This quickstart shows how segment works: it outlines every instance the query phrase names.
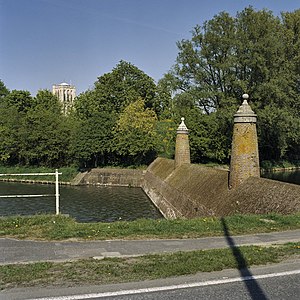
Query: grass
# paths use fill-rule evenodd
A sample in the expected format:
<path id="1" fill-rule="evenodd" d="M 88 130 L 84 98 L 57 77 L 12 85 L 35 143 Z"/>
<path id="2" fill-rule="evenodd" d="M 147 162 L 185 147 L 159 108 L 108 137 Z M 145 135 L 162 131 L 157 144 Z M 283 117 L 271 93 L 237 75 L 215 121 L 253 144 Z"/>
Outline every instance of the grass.
<path id="1" fill-rule="evenodd" d="M 183 238 L 194 238 L 224 235 L 221 219 L 216 217 L 209 217 L 193 219 L 184 219 L 168 220 L 162 219 L 156 220 L 144 219 L 128 222 L 124 221 L 109 223 L 78 223 L 72 218 L 62 215 L 38 215 L 29 217 L 25 216 L 5 217 L 0 218 L 0 237 L 12 237 L 22 239 L 63 240 L 69 239 L 94 240 L 117 239 L 150 239 L 154 238 L 158 239 Z M 229 216 L 224 218 L 227 225 L 233 235 L 290 230 L 300 228 L 300 213 L 290 215 L 269 214 L 265 215 L 237 215 Z"/>
<path id="2" fill-rule="evenodd" d="M 149 255 L 132 258 L 106 258 L 102 260 L 87 259 L 70 262 L 63 262 L 59 263 L 49 262 L 45 262 L 30 264 L 21 264 L 0 266 L 0 283 L 2 289 L 6 288 L 32 286 L 55 285 L 71 286 L 89 284 L 104 284 L 156 279 L 184 275 L 194 274 L 198 272 L 208 272 L 231 268 L 239 268 L 238 258 L 234 256 L 231 249 L 216 249 L 212 250 L 208 250 L 185 252 L 180 252 L 169 254 Z M 259 265 L 269 263 L 276 263 L 290 257 L 299 257 L 300 251 L 300 243 L 289 243 L 289 244 L 272 247 L 245 246 L 237 248 L 244 262 L 244 268 L 254 265 Z"/>
<path id="3" fill-rule="evenodd" d="M 0 173 L 3 174 L 10 174 L 31 173 L 51 173 L 55 172 L 55 168 L 39 167 L 26 167 L 16 166 L 12 167 L 0 166 Z M 63 175 L 59 175 L 59 181 L 68 182 L 70 182 L 78 173 L 78 169 L 75 167 L 63 167 L 58 169 L 62 174 Z M 9 178 L 7 179 L 28 180 L 36 180 L 51 181 L 55 182 L 55 176 L 46 176 L 42 175 L 44 176 L 14 176 L 16 177 L 11 176 L 3 177 L 1 175 L 0 179 Z"/>

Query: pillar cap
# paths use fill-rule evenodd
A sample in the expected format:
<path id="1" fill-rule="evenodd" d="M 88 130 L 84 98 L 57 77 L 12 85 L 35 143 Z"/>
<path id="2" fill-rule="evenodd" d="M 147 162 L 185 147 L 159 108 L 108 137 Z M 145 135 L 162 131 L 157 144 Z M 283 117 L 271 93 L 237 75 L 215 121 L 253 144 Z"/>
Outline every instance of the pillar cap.
<path id="1" fill-rule="evenodd" d="M 181 119 L 181 122 L 177 129 L 177 134 L 188 134 L 188 129 L 185 124 L 184 122 L 185 118 L 183 116 Z"/>
<path id="2" fill-rule="evenodd" d="M 234 116 L 234 123 L 256 123 L 257 117 L 257 116 L 253 111 L 248 103 L 247 98 L 248 100 L 249 96 L 248 94 L 243 94 L 242 96 L 244 100 L 243 101 L 242 105 L 240 106 L 238 110 Z"/>

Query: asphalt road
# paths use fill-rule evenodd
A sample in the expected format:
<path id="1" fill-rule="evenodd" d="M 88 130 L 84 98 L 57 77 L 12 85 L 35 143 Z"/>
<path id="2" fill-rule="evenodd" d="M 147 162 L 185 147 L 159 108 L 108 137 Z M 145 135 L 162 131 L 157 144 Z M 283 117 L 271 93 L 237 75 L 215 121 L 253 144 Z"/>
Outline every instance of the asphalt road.
<path id="1" fill-rule="evenodd" d="M 93 286 L 64 287 L 26 288 L 5 290 L 0 292 L 0 300 L 7 300 L 34 299 L 45 300 L 87 300 L 91 299 L 122 300 L 144 300 L 154 299 L 158 300 L 197 299 L 230 299 L 234 300 L 255 299 L 264 300 L 268 299 L 293 300 L 299 299 L 300 291 L 300 259 L 297 259 L 278 264 L 256 267 L 244 270 L 229 269 L 218 272 L 204 273 L 199 273 L 195 275 L 149 281 L 131 283 Z"/>
<path id="2" fill-rule="evenodd" d="M 206 286 L 185 288 L 166 291 L 161 291 L 144 293 L 133 295 L 128 295 L 111 297 L 95 298 L 93 299 L 128 300 L 152 300 L 156 299 L 165 300 L 180 300 L 185 299 L 192 300 L 197 299 L 214 300 L 218 299 L 223 300 L 242 300 L 261 299 L 284 300 L 282 299 L 298 300 L 300 295 L 300 274 L 292 275 L 254 280 L 250 280 L 246 282 L 222 283 Z M 260 289 L 257 289 L 257 285 L 259 285 Z"/>
<path id="3" fill-rule="evenodd" d="M 122 240 L 100 241 L 87 241 L 83 242 L 67 241 L 41 241 L 21 240 L 6 238 L 0 238 L 0 264 L 22 263 L 44 261 L 67 261 L 82 258 L 86 258 L 95 257 L 99 258 L 108 257 L 121 257 L 141 255 L 152 253 L 163 253 L 181 251 L 187 251 L 207 249 L 225 248 L 229 246 L 254 245 L 262 245 L 281 244 L 289 242 L 298 242 L 300 237 L 300 229 L 291 231 L 264 233 L 251 235 L 231 236 L 228 233 L 226 236 L 212 237 L 193 239 L 172 239 L 164 240 L 160 239 L 154 240 Z"/>

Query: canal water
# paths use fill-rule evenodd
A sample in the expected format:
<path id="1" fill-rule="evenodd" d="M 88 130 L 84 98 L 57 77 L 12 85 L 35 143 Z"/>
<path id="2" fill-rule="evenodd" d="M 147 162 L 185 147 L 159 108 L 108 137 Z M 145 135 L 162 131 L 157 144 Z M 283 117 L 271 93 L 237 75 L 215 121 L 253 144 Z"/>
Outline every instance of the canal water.
<path id="1" fill-rule="evenodd" d="M 141 188 L 115 187 L 93 186 L 60 186 L 60 213 L 67 214 L 74 218 L 79 222 L 112 222 L 120 220 L 124 220 L 128 221 L 142 218 L 155 219 L 162 218 L 162 216 Z M 0 216 L 21 215 L 31 215 L 45 213 L 55 213 L 55 196 L 51 197 L 31 198 L 0 198 Z M 14 195 L 37 194 L 55 194 L 55 185 L 50 185 L 0 182 L 0 195 Z"/>
<path id="2" fill-rule="evenodd" d="M 276 172 L 268 172 L 262 175 L 262 177 L 263 177 L 275 180 L 291 183 L 300 185 L 300 170 L 295 170 L 297 171 Z"/>

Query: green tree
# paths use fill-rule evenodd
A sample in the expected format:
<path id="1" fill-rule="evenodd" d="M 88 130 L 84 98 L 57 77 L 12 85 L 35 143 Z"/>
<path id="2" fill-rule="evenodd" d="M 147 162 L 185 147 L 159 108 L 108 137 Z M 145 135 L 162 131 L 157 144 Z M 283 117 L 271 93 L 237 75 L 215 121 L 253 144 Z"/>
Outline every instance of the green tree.
<path id="1" fill-rule="evenodd" d="M 141 99 L 129 104 L 120 115 L 114 130 L 115 140 L 115 150 L 123 159 L 122 161 L 126 164 L 139 164 L 151 162 L 156 154 L 157 144 L 157 133 L 156 131 L 157 117 L 154 111 L 149 108 L 145 108 L 145 104 L 144 100 Z"/>
<path id="2" fill-rule="evenodd" d="M 159 109 L 158 105 L 155 101 L 156 86 L 153 79 L 135 66 L 130 63 L 123 61 L 121 61 L 111 72 L 99 77 L 97 82 L 95 82 L 95 93 L 102 104 L 110 104 L 116 112 L 120 112 L 131 103 L 135 101 L 139 98 L 142 98 L 145 102 L 145 107 L 157 110 Z"/>
<path id="3" fill-rule="evenodd" d="M 22 130 L 22 119 L 24 114 L 19 112 L 15 106 L 8 106 L 7 103 L 0 103 L 0 162 L 10 165 L 19 163 L 20 135 L 20 130 Z"/>
<path id="4" fill-rule="evenodd" d="M 2 80 L 0 78 L 0 99 L 4 98 L 5 96 L 9 94 L 9 90 L 7 88 L 4 84 Z"/>
<path id="5" fill-rule="evenodd" d="M 49 110 L 56 114 L 61 114 L 62 112 L 62 105 L 59 101 L 57 97 L 58 96 L 53 95 L 49 90 L 39 90 L 37 94 L 33 100 L 33 105 L 35 108 L 36 109 L 44 109 Z"/>
<path id="6" fill-rule="evenodd" d="M 58 167 L 69 163 L 70 149 L 70 135 L 71 129 L 68 125 L 67 119 L 62 115 L 47 109 L 38 106 L 28 111 L 26 115 L 22 120 L 22 126 L 19 133 L 19 139 L 20 149 L 19 158 L 21 163 L 25 165 L 32 165 L 43 166 Z"/>
<path id="7" fill-rule="evenodd" d="M 290 99 L 291 101 L 289 106 L 296 116 L 300 117 L 300 8 L 297 11 L 284 13 L 282 14 L 284 29 L 285 60 L 288 65 L 289 63 L 289 68 L 291 71 L 289 78 L 292 82 L 289 86 L 289 95 L 291 95 Z"/>
<path id="8" fill-rule="evenodd" d="M 18 90 L 14 90 L 10 92 L 4 99 L 10 107 L 11 106 L 15 106 L 18 110 L 20 112 L 25 112 L 29 109 L 30 109 L 33 104 L 33 100 L 29 92 L 27 91 Z"/>
<path id="9" fill-rule="evenodd" d="M 100 166 L 107 165 L 112 163 L 113 153 L 113 143 L 113 136 L 112 129 L 115 124 L 116 119 L 116 115 L 110 112 L 103 111 L 101 112 L 96 112 L 88 118 L 80 120 L 77 120 L 76 126 L 73 132 L 72 141 L 72 148 L 73 156 L 78 160 L 80 165 L 86 167 L 95 167 Z"/>
<path id="10" fill-rule="evenodd" d="M 240 103 L 241 96 L 245 91 L 250 94 L 251 105 L 254 111 L 263 118 L 259 122 L 262 147 L 260 155 L 262 159 L 278 158 L 278 154 L 268 151 L 265 145 L 272 144 L 271 136 L 267 132 L 270 128 L 266 115 L 271 107 L 272 111 L 285 111 L 281 116 L 282 122 L 277 123 L 277 144 L 281 158 L 290 156 L 296 147 L 295 142 L 299 133 L 296 126 L 290 126 L 289 135 L 293 137 L 293 148 L 286 145 L 292 142 L 286 137 L 286 125 L 299 116 L 299 68 L 295 65 L 299 66 L 299 33 L 300 15 L 299 11 L 292 13 L 283 14 L 283 19 L 273 16 L 272 12 L 266 10 L 256 11 L 251 7 L 247 7 L 234 18 L 224 11 L 200 26 L 196 26 L 192 32 L 192 39 L 178 42 L 179 51 L 176 63 L 164 80 L 164 86 L 172 87 L 172 89 L 166 89 L 173 100 L 168 100 L 176 114 L 189 115 L 189 110 L 198 109 L 194 120 L 206 120 L 205 122 L 215 130 L 200 130 L 204 138 L 195 138 L 191 133 L 191 140 L 193 152 L 200 156 L 212 157 L 212 152 L 220 154 L 214 156 L 225 162 L 228 158 L 228 147 L 230 148 L 229 138 L 222 138 L 219 133 L 231 136 L 232 121 L 228 119 L 232 112 L 231 119 Z M 214 135 L 207 140 L 208 146 L 202 140 L 207 136 L 205 132 Z M 209 118 L 204 118 L 201 114 L 207 114 Z"/>

